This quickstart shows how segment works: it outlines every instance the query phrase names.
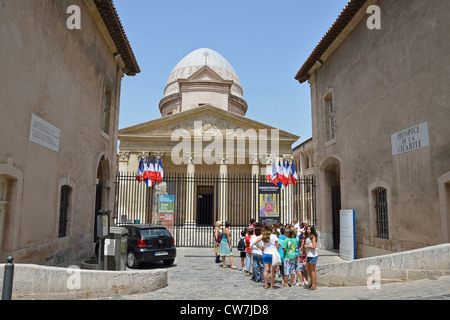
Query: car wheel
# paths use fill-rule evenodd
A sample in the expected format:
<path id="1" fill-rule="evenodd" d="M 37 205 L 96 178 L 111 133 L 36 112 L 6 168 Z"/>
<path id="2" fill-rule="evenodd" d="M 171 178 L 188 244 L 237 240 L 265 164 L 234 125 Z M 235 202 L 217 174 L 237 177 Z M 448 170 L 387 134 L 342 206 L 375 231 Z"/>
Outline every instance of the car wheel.
<path id="1" fill-rule="evenodd" d="M 138 267 L 139 263 L 135 254 L 131 251 L 129 251 L 127 257 L 127 266 L 130 268 L 134 269 Z"/>
<path id="2" fill-rule="evenodd" d="M 174 259 L 170 259 L 168 260 L 163 260 L 164 265 L 166 266 L 170 266 L 174 263 Z"/>

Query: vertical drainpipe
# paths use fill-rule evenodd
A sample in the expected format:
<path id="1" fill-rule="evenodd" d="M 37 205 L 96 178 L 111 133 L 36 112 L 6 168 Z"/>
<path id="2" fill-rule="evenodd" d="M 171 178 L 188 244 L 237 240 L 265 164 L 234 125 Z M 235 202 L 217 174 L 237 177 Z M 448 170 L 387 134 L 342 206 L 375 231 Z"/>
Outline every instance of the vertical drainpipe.
<path id="1" fill-rule="evenodd" d="M 0 254 L 2 251 L 2 243 L 3 237 L 4 223 L 6 214 L 7 198 L 7 180 L 3 178 L 0 178 Z"/>

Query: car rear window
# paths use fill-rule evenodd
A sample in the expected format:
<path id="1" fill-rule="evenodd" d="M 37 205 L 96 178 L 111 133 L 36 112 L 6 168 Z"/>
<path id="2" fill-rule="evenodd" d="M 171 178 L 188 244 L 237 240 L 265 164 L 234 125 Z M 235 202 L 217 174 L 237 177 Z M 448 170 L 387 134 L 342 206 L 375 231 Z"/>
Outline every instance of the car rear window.
<path id="1" fill-rule="evenodd" d="M 146 239 L 148 238 L 164 236 L 170 237 L 172 236 L 168 230 L 164 228 L 157 228 L 155 229 L 143 229 L 141 230 L 142 238 Z"/>

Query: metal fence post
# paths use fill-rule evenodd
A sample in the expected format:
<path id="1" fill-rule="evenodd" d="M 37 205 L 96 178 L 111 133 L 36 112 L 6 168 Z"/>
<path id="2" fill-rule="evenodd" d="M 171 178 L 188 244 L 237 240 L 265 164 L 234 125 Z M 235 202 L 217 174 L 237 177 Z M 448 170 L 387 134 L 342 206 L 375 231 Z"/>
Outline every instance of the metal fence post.
<path id="1" fill-rule="evenodd" d="M 2 300 L 11 300 L 12 294 L 13 283 L 14 271 L 14 265 L 12 262 L 14 258 L 10 256 L 10 257 L 7 258 L 7 263 L 4 268 L 3 286 L 2 295 Z"/>

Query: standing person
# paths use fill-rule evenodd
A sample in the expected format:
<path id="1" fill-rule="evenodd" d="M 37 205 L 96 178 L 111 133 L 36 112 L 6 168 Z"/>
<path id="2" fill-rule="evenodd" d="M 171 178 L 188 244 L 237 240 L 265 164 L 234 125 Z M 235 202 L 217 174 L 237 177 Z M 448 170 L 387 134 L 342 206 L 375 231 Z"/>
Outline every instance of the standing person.
<path id="1" fill-rule="evenodd" d="M 298 220 L 296 219 L 292 219 L 291 222 L 292 225 L 295 230 L 296 230 L 298 236 L 298 234 L 299 227 Z"/>
<path id="2" fill-rule="evenodd" d="M 317 290 L 316 279 L 316 271 L 315 271 L 318 258 L 318 254 L 316 248 L 318 238 L 316 230 L 313 226 L 308 226 L 305 231 L 305 239 L 306 259 L 306 270 L 311 280 L 311 284 L 310 285 L 309 290 Z"/>
<path id="3" fill-rule="evenodd" d="M 250 239 L 250 245 L 253 261 L 253 269 L 254 281 L 257 282 L 261 282 L 263 278 L 264 269 L 263 258 L 263 253 L 260 246 L 259 248 L 255 243 L 260 241 L 262 232 L 260 227 L 256 227 L 255 229 L 255 233 Z"/>
<path id="4" fill-rule="evenodd" d="M 250 275 L 250 273 L 253 274 L 253 268 L 251 272 L 252 259 L 252 255 L 250 245 L 250 240 L 253 235 L 254 231 L 254 229 L 250 228 L 248 228 L 247 231 L 248 234 L 245 239 L 246 245 L 246 252 L 245 265 L 245 269 Z"/>
<path id="5" fill-rule="evenodd" d="M 281 227 L 280 230 L 279 240 L 284 240 L 288 238 L 285 236 L 285 231 L 287 230 L 283 227 Z"/>
<path id="6" fill-rule="evenodd" d="M 219 221 L 218 220 L 215 224 L 214 236 L 216 243 L 214 251 L 215 251 L 216 258 L 215 262 L 217 263 L 221 263 L 220 262 L 219 248 L 222 236 L 222 233 L 220 228 L 221 226 L 221 222 Z"/>
<path id="7" fill-rule="evenodd" d="M 284 276 L 284 252 L 283 248 L 284 240 L 288 238 L 284 235 L 285 231 L 284 227 L 283 226 L 280 230 L 280 234 L 278 238 L 279 253 L 280 255 L 281 261 L 281 265 L 276 267 L 279 271 L 276 272 L 276 276 L 277 278 L 279 273 L 280 274 L 283 280 Z"/>
<path id="8" fill-rule="evenodd" d="M 219 255 L 223 257 L 222 258 L 223 268 L 227 268 L 226 263 L 226 256 L 228 256 L 230 261 L 231 267 L 233 269 L 237 269 L 233 262 L 232 248 L 231 244 L 230 229 L 229 231 L 230 224 L 227 220 L 225 223 L 225 227 L 223 230 L 223 234 L 219 249 Z"/>
<path id="9" fill-rule="evenodd" d="M 247 234 L 247 230 L 245 228 L 242 232 L 241 230 L 241 237 L 238 244 L 238 249 L 240 252 L 241 263 L 242 271 L 246 271 L 245 265 L 246 253 L 246 241 L 245 239 Z"/>
<path id="10" fill-rule="evenodd" d="M 256 228 L 255 224 L 256 222 L 257 221 L 253 218 L 250 219 L 250 224 L 248 228 L 250 228 L 254 230 Z"/>
<path id="11" fill-rule="evenodd" d="M 284 282 L 282 287 L 294 286 L 295 276 L 295 261 L 296 257 L 295 252 L 297 248 L 297 243 L 295 239 L 296 233 L 295 229 L 291 228 L 287 233 L 288 239 L 284 240 L 283 249 L 285 253 L 284 258 Z M 290 276 L 291 280 L 290 286 L 288 283 Z"/>
<path id="12" fill-rule="evenodd" d="M 303 249 L 302 246 L 299 250 L 299 257 L 298 266 L 296 270 L 298 281 L 297 286 L 306 286 L 309 284 L 305 275 L 306 271 L 306 254 Z M 304 245 L 304 241 L 302 241 L 302 245 Z"/>
<path id="13" fill-rule="evenodd" d="M 305 223 L 303 222 L 301 222 L 299 226 L 298 233 L 299 238 L 301 239 L 303 234 L 305 230 Z"/>
<path id="14" fill-rule="evenodd" d="M 266 226 L 262 235 L 261 240 L 256 243 L 255 244 L 260 246 L 262 242 L 264 270 L 264 275 L 265 289 L 269 288 L 268 287 L 268 280 L 269 272 L 270 270 L 270 275 L 271 281 L 270 288 L 275 290 L 274 283 L 275 273 L 275 269 L 272 264 L 272 257 L 278 249 L 278 240 L 277 236 L 273 234 L 273 230 L 271 226 Z"/>
<path id="15" fill-rule="evenodd" d="M 297 231 L 293 234 L 295 234 L 294 238 L 296 242 L 297 247 L 295 251 L 295 272 L 298 283 L 302 282 L 298 276 L 297 269 L 299 265 L 299 253 L 301 246 L 301 239 L 299 236 L 300 233 Z"/>
<path id="16" fill-rule="evenodd" d="M 301 285 L 306 286 L 308 285 L 306 268 L 306 256 L 305 239 L 304 230 L 300 233 L 299 240 L 299 249 L 298 266 L 296 270 L 297 274 L 298 281 L 300 281 L 296 284 L 299 286 Z"/>

